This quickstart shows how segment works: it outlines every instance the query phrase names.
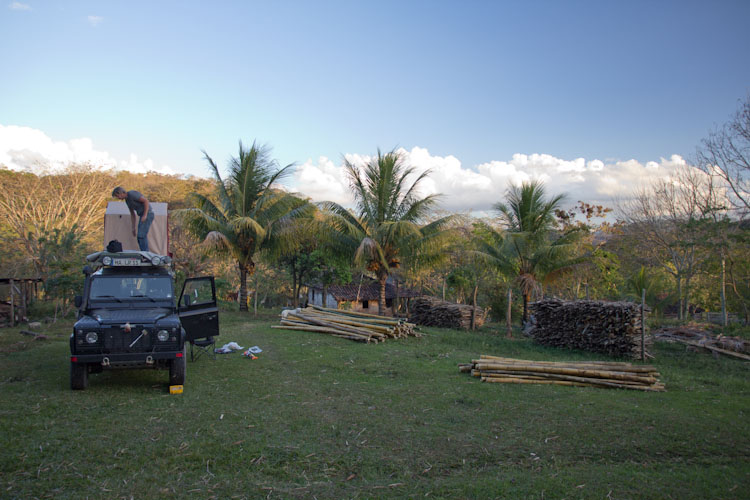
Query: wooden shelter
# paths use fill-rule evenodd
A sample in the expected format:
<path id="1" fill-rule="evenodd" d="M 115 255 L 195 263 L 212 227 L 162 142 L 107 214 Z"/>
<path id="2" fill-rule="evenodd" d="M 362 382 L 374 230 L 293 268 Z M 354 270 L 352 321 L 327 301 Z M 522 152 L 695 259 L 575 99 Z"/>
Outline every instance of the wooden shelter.
<path id="1" fill-rule="evenodd" d="M 0 326 L 14 326 L 18 323 L 26 320 L 27 316 L 28 307 L 32 300 L 37 298 L 39 293 L 38 284 L 43 282 L 41 278 L 0 278 Z"/>
<path id="2" fill-rule="evenodd" d="M 318 283 L 307 284 L 308 289 L 306 300 L 309 305 L 349 310 L 374 314 L 378 314 L 378 304 L 380 293 L 380 286 L 377 281 L 366 276 L 358 276 L 348 285 L 330 285 L 326 287 Z M 418 291 L 400 284 L 396 281 L 389 278 L 386 284 L 386 314 L 393 315 L 393 304 L 399 300 L 414 298 L 421 295 Z M 324 292 L 327 296 L 324 303 Z"/>

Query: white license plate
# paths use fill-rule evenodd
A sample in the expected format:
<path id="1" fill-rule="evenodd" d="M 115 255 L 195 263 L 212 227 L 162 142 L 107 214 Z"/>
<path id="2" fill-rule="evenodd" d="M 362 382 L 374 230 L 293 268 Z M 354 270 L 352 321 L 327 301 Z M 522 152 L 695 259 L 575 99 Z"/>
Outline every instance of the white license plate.
<path id="1" fill-rule="evenodd" d="M 138 259 L 134 258 L 113 258 L 113 266 L 139 266 L 142 262 Z"/>

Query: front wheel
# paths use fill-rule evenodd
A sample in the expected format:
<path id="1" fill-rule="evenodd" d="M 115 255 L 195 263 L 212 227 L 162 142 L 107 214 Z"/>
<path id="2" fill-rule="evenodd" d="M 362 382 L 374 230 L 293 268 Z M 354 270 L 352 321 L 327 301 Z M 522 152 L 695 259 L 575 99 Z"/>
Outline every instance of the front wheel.
<path id="1" fill-rule="evenodd" d="M 170 361 L 169 376 L 169 381 L 170 385 L 184 385 L 186 374 L 186 350 L 187 349 L 183 348 L 182 357 L 176 358 Z"/>
<path id="2" fill-rule="evenodd" d="M 70 384 L 72 390 L 83 390 L 87 388 L 88 384 L 88 365 L 81 363 L 77 363 L 71 362 L 70 369 Z"/>

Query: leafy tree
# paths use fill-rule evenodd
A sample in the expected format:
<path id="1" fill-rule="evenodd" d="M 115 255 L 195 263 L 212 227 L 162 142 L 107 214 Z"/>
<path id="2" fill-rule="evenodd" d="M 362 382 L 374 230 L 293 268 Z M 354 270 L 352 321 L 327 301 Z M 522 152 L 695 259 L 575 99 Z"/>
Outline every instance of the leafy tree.
<path id="1" fill-rule="evenodd" d="M 493 206 L 498 213 L 506 231 L 501 232 L 488 225 L 480 228 L 485 237 L 478 239 L 479 251 L 489 263 L 494 265 L 505 274 L 514 278 L 521 292 L 523 299 L 523 322 L 528 321 L 528 301 L 530 296 L 541 289 L 541 285 L 554 282 L 582 260 L 571 256 L 571 246 L 579 236 L 580 232 L 576 227 L 560 234 L 554 233 L 555 211 L 559 209 L 564 196 L 560 195 L 547 199 L 543 184 L 537 180 L 517 186 L 511 185 L 506 192 L 505 202 L 500 202 Z"/>
<path id="2" fill-rule="evenodd" d="M 76 224 L 68 228 L 56 228 L 49 230 L 43 230 L 37 239 L 35 245 L 38 250 L 36 265 L 40 272 L 39 276 L 43 281 L 43 287 L 46 297 L 55 301 L 55 318 L 59 309 L 66 315 L 71 299 L 77 294 L 81 294 L 83 282 L 81 259 L 85 246 L 82 242 L 82 233 Z"/>
<path id="3" fill-rule="evenodd" d="M 662 282 L 656 274 L 649 270 L 645 266 L 641 266 L 639 270 L 631 275 L 625 282 L 625 294 L 627 298 L 636 302 L 640 302 L 642 298 L 643 290 L 645 290 L 645 298 L 646 304 L 650 306 L 656 315 L 665 302 L 670 301 L 671 297 L 663 291 L 664 287 Z"/>
<path id="4" fill-rule="evenodd" d="M 324 203 L 331 225 L 339 233 L 335 243 L 354 253 L 355 261 L 376 275 L 380 285 L 379 314 L 384 316 L 386 307 L 385 293 L 388 276 L 406 260 L 425 265 L 441 259 L 440 250 L 446 234 L 445 228 L 451 217 L 443 217 L 426 224 L 426 218 L 435 205 L 439 195 L 419 196 L 418 185 L 429 175 L 428 170 L 417 176 L 415 169 L 404 165 L 402 156 L 394 150 L 384 154 L 379 150 L 376 155 L 361 170 L 347 159 L 344 164 L 356 200 L 357 210 L 353 213 L 333 202 Z"/>
<path id="5" fill-rule="evenodd" d="M 35 174 L 14 172 L 0 169 L 0 218 L 4 232 L 12 242 L 15 249 L 22 254 L 26 264 L 19 272 L 39 275 L 45 272 L 39 255 L 43 252 L 39 241 L 45 241 L 57 230 L 59 234 L 68 233 L 75 225 L 75 232 L 82 240 L 90 243 L 102 241 L 101 234 L 105 206 L 111 192 L 111 176 L 100 172 L 89 165 L 70 165 L 64 172 Z M 3 268 L 10 267 L 4 261 Z"/>
<path id="6" fill-rule="evenodd" d="M 214 199 L 197 193 L 192 195 L 196 208 L 180 210 L 189 230 L 209 247 L 225 255 L 231 256 L 236 262 L 240 277 L 240 289 L 239 294 L 240 310 L 247 311 L 247 275 L 254 273 L 256 252 L 275 243 L 281 228 L 295 218 L 303 216 L 309 212 L 310 206 L 305 200 L 274 188 L 273 184 L 288 174 L 292 165 L 277 169 L 277 161 L 270 159 L 270 149 L 255 143 L 248 149 L 239 143 L 239 156 L 229 159 L 229 178 L 222 179 L 218 166 L 207 153 L 203 152 L 216 181 Z"/>
<path id="7" fill-rule="evenodd" d="M 730 201 L 739 212 L 744 215 L 750 212 L 750 94 L 741 103 L 739 109 L 727 123 L 712 132 L 703 141 L 697 152 L 697 158 L 699 166 L 710 175 L 717 175 L 721 178 L 728 189 Z"/>
<path id="8" fill-rule="evenodd" d="M 338 279 L 342 279 L 349 274 L 349 267 L 351 255 L 344 252 L 340 246 L 335 243 L 335 235 L 326 224 L 322 214 L 316 210 L 312 217 L 296 220 L 283 231 L 278 245 L 268 251 L 267 256 L 270 260 L 285 268 L 292 279 L 292 307 L 299 307 L 300 292 L 306 281 L 314 279 L 326 286 Z"/>
<path id="9" fill-rule="evenodd" d="M 711 226 L 705 223 L 725 204 L 725 198 L 715 178 L 693 167 L 686 166 L 677 170 L 667 179 L 663 179 L 650 186 L 637 189 L 631 198 L 618 204 L 619 215 L 627 224 L 625 229 L 638 246 L 640 255 L 648 259 L 650 265 L 659 265 L 674 278 L 679 319 L 684 319 L 690 310 L 691 282 L 702 265 L 704 256 L 701 251 L 705 240 L 709 237 L 705 230 Z"/>
<path id="10" fill-rule="evenodd" d="M 620 223 L 610 223 L 606 218 L 613 209 L 598 205 L 591 204 L 579 200 L 577 205 L 567 210 L 559 209 L 555 211 L 557 221 L 563 232 L 574 230 L 580 231 L 580 236 L 574 244 L 573 254 L 586 255 L 587 259 L 577 268 L 573 276 L 554 284 L 550 289 L 561 295 L 579 299 L 584 297 L 598 299 L 606 298 L 615 299 L 621 295 L 622 282 L 620 257 L 608 248 L 608 244 L 612 237 L 621 234 Z"/>

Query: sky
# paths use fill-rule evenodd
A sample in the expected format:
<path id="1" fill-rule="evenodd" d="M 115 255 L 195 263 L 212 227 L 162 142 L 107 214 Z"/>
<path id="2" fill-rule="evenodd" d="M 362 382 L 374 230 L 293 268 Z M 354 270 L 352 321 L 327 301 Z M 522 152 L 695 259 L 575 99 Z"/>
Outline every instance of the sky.
<path id="1" fill-rule="evenodd" d="M 351 193 L 341 167 L 344 160 L 363 163 L 378 151 L 398 150 L 419 171 L 432 170 L 423 193 L 441 192 L 445 211 L 482 211 L 501 201 L 508 183 L 541 178 L 551 193 L 567 192 L 571 204 L 580 199 L 606 204 L 690 161 L 703 137 L 729 119 L 750 92 L 750 29 L 750 2 L 744 0 L 682 1 L 416 1 L 152 1 L 0 0 L 0 164 L 13 169 L 60 168 L 71 162 L 88 162 L 101 167 L 209 177 L 204 150 L 222 167 L 238 151 L 238 142 L 268 144 L 280 165 L 296 164 L 285 185 L 313 199 L 351 203 Z"/>

